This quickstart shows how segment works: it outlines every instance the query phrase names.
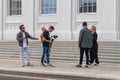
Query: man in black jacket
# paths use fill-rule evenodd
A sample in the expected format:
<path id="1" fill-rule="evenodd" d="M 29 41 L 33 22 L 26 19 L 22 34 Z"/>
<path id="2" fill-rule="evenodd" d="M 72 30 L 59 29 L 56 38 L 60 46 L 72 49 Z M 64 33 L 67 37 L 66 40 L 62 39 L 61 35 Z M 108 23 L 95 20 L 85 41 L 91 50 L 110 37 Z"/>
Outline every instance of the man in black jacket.
<path id="1" fill-rule="evenodd" d="M 20 27 L 19 27 L 21 31 L 17 34 L 17 38 L 16 36 L 20 49 L 20 58 L 22 62 L 22 67 L 26 66 L 25 65 L 24 60 L 24 50 L 26 52 L 27 56 L 27 66 L 32 66 L 34 65 L 31 65 L 30 60 L 30 52 L 28 44 L 28 38 L 32 39 L 33 40 L 38 40 L 38 38 L 35 38 L 30 35 L 29 34 L 29 33 L 25 31 L 25 29 L 24 25 L 20 25 Z"/>
<path id="2" fill-rule="evenodd" d="M 50 32 L 52 32 L 56 29 L 52 26 L 51 26 L 48 28 L 49 29 L 44 32 L 43 33 L 43 41 L 42 46 L 43 44 L 43 50 L 42 54 L 41 63 L 43 66 L 49 66 L 54 67 L 50 62 L 50 57 L 49 59 L 50 55 L 50 44 L 54 43 L 53 42 L 50 37 Z M 46 55 L 47 65 L 44 64 L 44 59 Z"/>

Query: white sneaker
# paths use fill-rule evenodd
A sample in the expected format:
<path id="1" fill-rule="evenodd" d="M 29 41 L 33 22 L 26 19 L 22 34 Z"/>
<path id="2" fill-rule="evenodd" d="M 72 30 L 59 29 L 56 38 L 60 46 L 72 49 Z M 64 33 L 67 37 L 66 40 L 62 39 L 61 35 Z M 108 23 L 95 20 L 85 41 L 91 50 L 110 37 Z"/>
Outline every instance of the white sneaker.
<path id="1" fill-rule="evenodd" d="M 55 66 L 51 64 L 47 64 L 47 66 L 54 67 L 55 67 Z"/>

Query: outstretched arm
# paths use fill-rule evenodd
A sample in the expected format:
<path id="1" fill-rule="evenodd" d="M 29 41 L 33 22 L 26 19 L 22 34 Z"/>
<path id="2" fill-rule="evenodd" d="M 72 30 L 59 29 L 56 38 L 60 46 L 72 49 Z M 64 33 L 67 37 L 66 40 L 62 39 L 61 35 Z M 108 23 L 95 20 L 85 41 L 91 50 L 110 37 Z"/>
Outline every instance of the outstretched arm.
<path id="1" fill-rule="evenodd" d="M 33 40 L 39 40 L 39 38 L 35 38 L 33 37 L 28 33 L 27 32 L 28 38 L 29 38 Z"/>

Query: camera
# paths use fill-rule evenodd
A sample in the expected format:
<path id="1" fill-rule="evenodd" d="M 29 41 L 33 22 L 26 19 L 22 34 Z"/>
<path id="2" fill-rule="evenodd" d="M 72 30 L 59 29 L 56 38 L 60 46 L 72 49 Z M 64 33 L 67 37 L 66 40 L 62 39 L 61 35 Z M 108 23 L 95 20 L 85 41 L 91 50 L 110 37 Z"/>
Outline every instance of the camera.
<path id="1" fill-rule="evenodd" d="M 51 35 L 51 40 L 52 42 L 59 37 L 57 36 L 59 35 L 53 35 L 52 37 Z M 50 43 L 50 47 L 52 47 L 52 43 Z"/>
<path id="2" fill-rule="evenodd" d="M 58 38 L 58 35 L 55 35 L 51 36 L 51 41 L 55 41 L 53 40 Z"/>

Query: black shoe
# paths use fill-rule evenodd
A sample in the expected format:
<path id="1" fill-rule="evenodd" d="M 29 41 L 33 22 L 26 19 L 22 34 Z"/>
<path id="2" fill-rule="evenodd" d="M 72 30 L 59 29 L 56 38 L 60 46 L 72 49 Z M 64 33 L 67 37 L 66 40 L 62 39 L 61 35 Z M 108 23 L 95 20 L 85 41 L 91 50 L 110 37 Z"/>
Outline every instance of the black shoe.
<path id="1" fill-rule="evenodd" d="M 82 67 L 82 65 L 80 64 L 74 66 L 78 67 Z"/>
<path id="2" fill-rule="evenodd" d="M 94 63 L 88 63 L 90 64 L 86 64 L 88 65 L 92 65 Z"/>

